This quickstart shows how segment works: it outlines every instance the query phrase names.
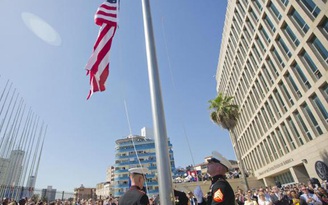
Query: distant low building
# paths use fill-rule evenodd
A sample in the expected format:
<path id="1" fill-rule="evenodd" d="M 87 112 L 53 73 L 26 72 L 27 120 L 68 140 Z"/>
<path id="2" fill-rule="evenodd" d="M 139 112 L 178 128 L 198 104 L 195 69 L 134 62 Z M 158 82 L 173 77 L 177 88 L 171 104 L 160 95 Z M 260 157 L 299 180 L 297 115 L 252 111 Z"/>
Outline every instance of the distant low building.
<path id="1" fill-rule="evenodd" d="M 104 199 L 112 195 L 113 195 L 113 184 L 112 184 L 109 182 L 101 182 L 103 183 L 98 183 L 96 189 L 96 194 L 98 199 Z"/>
<path id="2" fill-rule="evenodd" d="M 47 189 L 42 189 L 41 192 L 41 198 L 42 200 L 46 200 L 48 202 L 54 201 L 55 199 L 57 190 L 56 189 L 52 189 L 52 186 L 48 186 Z"/>
<path id="3" fill-rule="evenodd" d="M 89 198 L 95 199 L 97 198 L 96 193 L 96 188 L 85 188 L 82 183 L 81 186 L 79 188 L 75 188 L 74 191 L 74 196 L 75 200 L 80 199 L 80 200 L 82 199 L 86 199 L 84 200 L 91 199 Z"/>

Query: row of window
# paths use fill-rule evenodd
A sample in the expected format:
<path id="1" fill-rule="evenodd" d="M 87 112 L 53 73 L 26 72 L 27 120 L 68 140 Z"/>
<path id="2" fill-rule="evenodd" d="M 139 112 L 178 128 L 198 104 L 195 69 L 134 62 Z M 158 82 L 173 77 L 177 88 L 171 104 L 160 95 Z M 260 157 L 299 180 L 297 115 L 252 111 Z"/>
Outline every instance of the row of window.
<path id="1" fill-rule="evenodd" d="M 219 88 L 226 87 L 228 88 L 227 94 L 232 95 L 234 86 L 230 86 L 230 82 L 238 82 L 239 73 L 231 72 L 229 73 L 233 73 L 230 77 L 227 67 L 232 67 L 233 71 L 240 71 L 245 59 L 243 56 L 246 56 L 247 54 L 243 48 L 244 47 L 248 48 L 248 43 L 245 39 L 242 33 L 241 42 L 239 48 L 236 55 L 234 66 L 230 66 L 233 62 L 231 56 L 236 52 L 231 52 L 229 48 L 235 48 L 235 46 L 228 47 L 228 54 L 226 57 L 228 60 L 229 65 L 225 63 L 223 71 L 223 80 Z M 253 44 L 252 51 L 254 53 L 254 57 L 251 52 L 249 58 L 251 62 L 247 61 L 246 64 L 248 68 L 251 63 L 252 64 L 251 68 L 257 68 L 259 63 L 262 59 L 261 57 L 265 51 L 266 51 L 264 46 L 260 38 L 256 39 L 257 44 Z M 307 69 L 312 69 L 311 75 L 312 73 L 318 80 L 322 75 L 309 55 L 304 51 L 302 55 L 305 60 L 305 64 L 310 65 L 304 67 Z M 327 59 L 327 51 L 320 41 L 315 37 L 313 37 L 312 44 L 316 51 L 321 54 L 322 58 Z M 282 69 L 285 67 L 285 63 L 283 59 L 275 47 L 271 52 L 274 57 L 275 61 L 277 61 L 279 65 L 278 68 Z M 281 48 L 287 56 L 291 57 L 291 52 L 282 38 L 278 38 L 277 41 Z M 289 26 L 288 27 L 286 23 L 285 28 L 286 33 L 290 35 L 290 37 L 295 44 L 298 45 L 299 41 L 292 32 Z M 294 67 L 299 74 L 298 75 L 305 84 L 309 89 L 309 81 L 305 80 L 303 75 L 298 68 L 298 66 L 296 63 Z M 269 41 L 271 40 L 262 26 L 259 31 L 263 37 Z M 273 66 L 272 62 L 268 61 L 271 65 L 270 68 L 274 70 L 274 74 L 278 75 L 277 69 Z M 326 32 L 327 28 L 327 18 L 322 25 L 323 30 Z M 245 89 L 245 87 L 241 85 L 248 80 L 241 80 L 240 86 Z M 245 28 L 244 32 L 247 36 L 247 28 Z M 262 54 L 261 54 L 257 48 L 258 44 Z M 242 98 L 245 97 L 242 95 L 238 95 Z M 240 92 L 237 87 L 237 93 Z M 247 93 L 245 90 L 241 93 Z M 246 78 L 250 81 L 253 79 Z M 234 37 L 237 35 L 232 35 L 230 36 Z M 246 75 L 243 73 L 242 77 Z M 251 71 L 255 69 L 249 69 Z M 227 82 L 229 86 L 226 86 Z"/>
<path id="2" fill-rule="evenodd" d="M 310 104 L 306 102 L 302 104 L 300 110 L 296 109 L 291 116 L 290 116 L 271 132 L 265 139 L 261 140 L 261 136 L 264 136 L 265 130 L 272 128 L 271 124 L 274 117 L 273 113 L 269 104 L 267 102 L 261 109 L 251 124 L 238 141 L 240 149 L 242 155 L 245 155 L 245 164 L 254 171 L 270 163 L 294 150 L 324 133 L 322 129 L 328 130 L 328 112 L 323 104 L 315 93 L 310 99 Z M 328 94 L 328 86 L 327 84 L 321 88 L 321 91 L 327 104 Z M 256 148 L 250 149 L 251 148 L 256 145 Z M 252 150 L 249 154 L 249 150 Z"/>
<path id="3" fill-rule="evenodd" d="M 226 55 L 225 61 L 228 61 L 228 63 L 224 65 L 224 70 L 230 67 L 233 62 L 233 57 L 236 54 L 235 49 L 238 48 L 237 55 L 239 55 L 240 64 L 242 65 L 244 60 L 243 56 L 247 56 L 247 52 L 249 49 L 249 42 L 254 33 L 254 29 L 247 16 L 246 20 L 246 24 L 243 28 L 243 31 L 241 35 L 241 41 L 238 47 L 237 45 L 238 41 L 235 39 L 239 37 L 240 33 L 241 22 L 239 12 L 244 13 L 243 7 L 238 2 L 236 11 L 235 9 L 235 14 L 237 17 L 239 24 L 235 19 L 233 23 L 231 30 L 229 44 L 227 48 L 228 55 Z M 260 36 L 267 41 L 265 46 L 258 35 L 256 38 L 256 43 L 252 47 L 254 54 L 258 60 L 261 60 L 261 54 L 263 55 L 266 51 L 266 47 L 270 42 L 270 38 L 265 28 L 261 24 L 259 27 Z M 287 38 L 290 41 L 294 48 L 298 46 L 300 42 L 296 35 L 292 30 L 292 28 L 286 23 L 284 23 L 284 28 L 282 28 Z M 299 29 L 303 29 L 306 33 L 309 27 L 303 19 L 295 9 L 292 7 L 289 9 L 291 10 L 290 14 L 291 18 L 299 25 Z M 327 63 L 327 51 L 322 45 L 322 43 L 318 42 L 314 36 L 313 41 L 314 48 L 322 57 Z M 277 42 L 280 48 L 289 59 L 292 54 L 292 52 L 283 40 L 283 39 L 278 37 Z M 271 30 L 275 31 L 275 26 L 266 14 L 264 21 Z M 326 18 L 321 25 L 323 32 L 327 34 L 327 28 L 328 24 Z M 285 63 L 284 61 L 274 49 L 273 51 L 277 57 L 279 61 L 281 66 L 284 67 Z M 228 77 L 227 73 L 224 81 L 223 79 L 219 88 L 224 88 L 227 83 Z M 271 2 L 269 6 L 276 9 Z M 249 29 L 252 32 L 249 35 Z M 260 55 L 259 49 L 262 51 Z M 237 64 L 233 65 L 237 67 Z"/>

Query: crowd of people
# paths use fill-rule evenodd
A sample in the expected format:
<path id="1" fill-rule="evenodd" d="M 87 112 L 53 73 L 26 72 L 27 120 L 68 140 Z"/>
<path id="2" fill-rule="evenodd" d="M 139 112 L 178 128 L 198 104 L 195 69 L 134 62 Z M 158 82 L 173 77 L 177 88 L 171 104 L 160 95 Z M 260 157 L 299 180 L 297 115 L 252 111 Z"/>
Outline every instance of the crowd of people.
<path id="1" fill-rule="evenodd" d="M 226 178 L 226 174 L 232 167 L 229 161 L 220 154 L 214 151 L 211 158 L 207 159 L 207 172 L 211 179 L 211 185 L 205 195 L 199 186 L 192 192 L 185 193 L 174 189 L 175 203 L 177 205 L 264 205 L 328 205 L 328 186 L 327 181 L 319 182 L 319 180 L 312 178 L 306 183 L 300 183 L 281 187 L 281 184 L 276 182 L 276 186 L 262 187 L 255 189 L 251 189 L 244 192 L 241 188 L 237 187 L 237 191 L 235 193 Z M 130 175 L 131 185 L 130 189 L 123 194 L 120 198 L 116 198 L 108 197 L 104 200 L 101 199 L 97 200 L 92 199 L 71 201 L 67 200 L 64 201 L 58 200 L 50 202 L 49 205 L 159 205 L 161 200 L 159 194 L 155 197 L 148 197 L 144 185 L 146 179 L 146 175 L 149 171 L 147 168 L 139 167 L 129 169 Z M 36 201 L 26 198 L 22 199 L 18 202 L 4 198 L 1 202 L 2 205 L 47 205 L 48 203 L 44 201 Z"/>
<path id="2" fill-rule="evenodd" d="M 269 187 L 263 187 L 255 188 L 245 191 L 240 188 L 234 193 L 235 197 L 235 204 L 240 205 L 328 205 L 328 183 L 325 181 L 317 184 L 313 184 L 313 181 L 309 180 L 308 183 L 295 183 L 295 184 L 282 187 L 275 186 Z M 204 194 L 198 185 L 194 191 L 190 191 L 186 193 L 177 190 L 173 190 L 176 197 L 176 204 L 183 205 L 207 205 L 208 193 Z M 113 205 L 124 204 L 123 202 L 119 204 L 119 198 L 109 197 L 105 199 L 100 199 L 96 200 L 92 199 L 83 199 L 75 201 L 65 200 L 60 200 L 58 199 L 49 203 L 49 205 Z M 12 199 L 8 199 L 4 198 L 1 203 L 3 205 L 47 205 L 47 201 L 35 201 L 31 198 L 24 198 L 18 201 L 18 202 Z M 159 196 L 153 196 L 145 200 L 149 200 L 144 204 L 155 205 L 159 204 Z M 131 199 L 133 199 L 133 196 L 125 196 Z"/>
<path id="3" fill-rule="evenodd" d="M 238 205 L 328 205 L 328 197 L 327 186 L 326 182 L 319 184 L 313 184 L 310 179 L 307 184 L 303 183 L 299 183 L 282 187 L 275 186 L 269 187 L 261 187 L 257 189 L 248 190 L 244 193 L 242 189 L 238 189 L 238 190 L 235 194 L 235 200 Z"/>

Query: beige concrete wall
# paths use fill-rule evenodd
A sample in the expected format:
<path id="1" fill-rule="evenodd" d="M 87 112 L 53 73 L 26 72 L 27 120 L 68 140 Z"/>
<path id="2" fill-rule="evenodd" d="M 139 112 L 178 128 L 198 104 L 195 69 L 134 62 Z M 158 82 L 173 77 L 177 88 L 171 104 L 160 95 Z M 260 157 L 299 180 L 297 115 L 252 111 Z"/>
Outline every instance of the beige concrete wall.
<path id="1" fill-rule="evenodd" d="M 204 195 L 207 193 L 210 187 L 211 183 L 210 181 L 206 181 L 204 182 L 193 182 L 181 183 L 177 183 L 173 184 L 174 189 L 178 189 L 177 190 L 186 192 L 193 191 L 197 187 L 195 186 L 200 186 L 202 190 Z M 255 188 L 257 189 L 262 186 L 263 188 L 264 186 L 264 184 L 262 180 L 258 180 L 254 177 L 250 177 L 248 178 L 247 178 L 249 186 L 251 189 Z M 237 179 L 229 179 L 228 181 L 232 187 L 235 192 L 237 191 L 238 187 L 242 188 L 243 190 L 243 183 L 241 178 Z"/>

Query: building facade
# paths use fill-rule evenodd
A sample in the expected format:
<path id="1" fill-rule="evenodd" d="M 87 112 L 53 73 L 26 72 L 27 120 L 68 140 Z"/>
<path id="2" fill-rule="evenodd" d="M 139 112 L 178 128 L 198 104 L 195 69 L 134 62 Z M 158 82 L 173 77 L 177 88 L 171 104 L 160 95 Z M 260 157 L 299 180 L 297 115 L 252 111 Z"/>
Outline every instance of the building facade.
<path id="1" fill-rule="evenodd" d="M 86 188 L 81 184 L 82 185 L 78 188 L 75 188 L 74 191 L 74 199 L 75 201 L 80 200 L 86 200 L 91 199 L 95 200 L 97 198 L 96 193 L 96 188 Z"/>
<path id="2" fill-rule="evenodd" d="M 328 71 L 328 5 L 327 0 L 230 0 L 228 3 L 222 39 L 216 78 L 217 82 L 217 91 L 234 97 L 235 103 L 239 105 L 241 115 L 235 130 L 237 137 L 237 142 L 231 137 L 233 145 L 239 144 L 242 159 L 247 172 L 251 172 L 258 179 L 262 179 L 265 185 L 273 185 L 277 180 L 283 184 L 302 182 L 314 177 L 323 179 L 328 176 L 328 132 Z"/>
<path id="3" fill-rule="evenodd" d="M 106 182 L 108 182 L 113 183 L 114 181 L 114 175 L 115 167 L 113 166 L 109 166 L 106 171 Z"/>
<path id="4" fill-rule="evenodd" d="M 114 197 L 119 197 L 123 195 L 129 188 L 129 174 L 128 169 L 135 167 L 146 167 L 149 169 L 150 173 L 146 175 L 147 179 L 145 183 L 145 187 L 147 187 L 147 192 L 149 196 L 158 194 L 157 168 L 156 163 L 155 142 L 154 142 L 152 133 L 149 128 L 143 128 L 141 132 L 144 136 L 135 135 L 131 135 L 125 138 L 117 140 L 115 150 L 116 148 L 114 179 Z M 175 168 L 174 158 L 173 155 L 172 144 L 168 141 L 169 152 L 172 172 L 174 172 Z"/>
<path id="5" fill-rule="evenodd" d="M 47 202 L 51 202 L 55 200 L 56 198 L 56 194 L 57 190 L 52 188 L 52 186 L 48 186 L 47 189 L 42 189 L 41 192 L 41 198 L 42 200 L 46 200 Z"/>

